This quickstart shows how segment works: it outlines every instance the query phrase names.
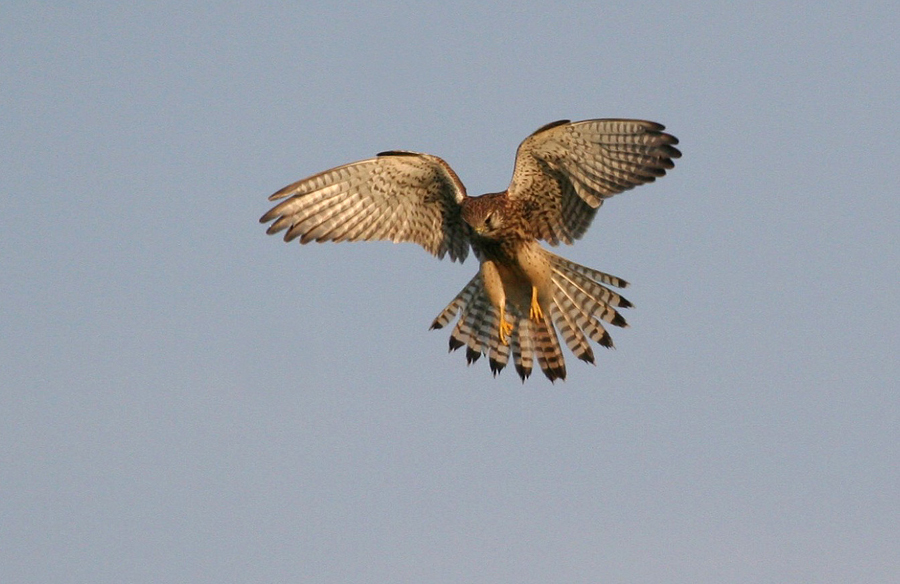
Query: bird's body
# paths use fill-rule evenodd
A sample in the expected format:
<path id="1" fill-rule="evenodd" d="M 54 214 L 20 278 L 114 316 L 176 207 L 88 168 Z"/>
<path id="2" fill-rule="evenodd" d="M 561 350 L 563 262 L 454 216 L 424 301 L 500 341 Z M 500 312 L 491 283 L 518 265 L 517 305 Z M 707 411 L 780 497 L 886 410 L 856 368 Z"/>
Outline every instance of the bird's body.
<path id="1" fill-rule="evenodd" d="M 480 262 L 480 270 L 431 325 L 440 329 L 460 314 L 450 340 L 450 350 L 465 346 L 470 364 L 486 353 L 495 374 L 505 367 L 511 354 L 522 381 L 530 375 L 535 359 L 550 381 L 567 376 L 556 330 L 579 359 L 594 362 L 588 339 L 610 348 L 613 344 L 601 322 L 627 326 L 617 309 L 632 305 L 609 287 L 627 287 L 626 281 L 566 260 L 542 248 L 537 240 L 570 244 L 585 233 L 603 199 L 664 175 L 679 155 L 676 138 L 663 132 L 663 125 L 639 120 L 601 119 L 573 123 L 562 121 L 546 125 L 525 139 L 518 149 L 512 182 L 506 191 L 470 198 L 458 177 L 444 160 L 432 155 L 401 151 L 384 152 L 375 158 L 341 166 L 294 183 L 270 196 L 271 200 L 285 199 L 262 217 L 261 222 L 273 221 L 268 234 L 287 229 L 285 240 L 328 241 L 383 239 L 417 242 L 439 258 L 449 253 L 452 260 L 464 261 L 470 247 Z"/>

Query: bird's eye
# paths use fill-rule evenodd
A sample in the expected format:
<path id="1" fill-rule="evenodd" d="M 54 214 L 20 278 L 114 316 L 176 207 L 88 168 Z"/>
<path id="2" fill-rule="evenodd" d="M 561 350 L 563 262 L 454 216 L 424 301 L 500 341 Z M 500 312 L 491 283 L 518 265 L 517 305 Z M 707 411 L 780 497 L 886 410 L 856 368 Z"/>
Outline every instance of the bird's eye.
<path id="1" fill-rule="evenodd" d="M 492 212 L 488 213 L 484 220 L 485 226 L 489 228 L 493 228 L 494 218 L 494 213 Z"/>

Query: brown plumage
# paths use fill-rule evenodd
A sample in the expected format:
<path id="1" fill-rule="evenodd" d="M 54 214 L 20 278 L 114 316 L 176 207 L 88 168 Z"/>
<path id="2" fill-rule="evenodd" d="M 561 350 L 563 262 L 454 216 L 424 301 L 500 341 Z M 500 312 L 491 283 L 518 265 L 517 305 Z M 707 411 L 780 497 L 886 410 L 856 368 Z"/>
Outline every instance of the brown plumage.
<path id="1" fill-rule="evenodd" d="M 285 241 L 349 241 L 382 239 L 415 242 L 440 258 L 449 253 L 452 260 L 464 261 L 471 246 L 481 265 L 480 270 L 432 323 L 431 328 L 442 328 L 459 316 L 450 338 L 451 351 L 465 346 L 467 362 L 473 363 L 485 354 L 495 376 L 508 364 L 510 355 L 523 382 L 531 373 L 535 362 L 551 381 L 567 377 L 558 335 L 580 360 L 595 362 L 589 339 L 607 348 L 613 343 L 602 323 L 623 327 L 628 325 L 617 309 L 632 305 L 609 287 L 627 287 L 625 280 L 573 263 L 542 248 L 537 240 L 570 244 L 585 234 L 604 199 L 663 176 L 681 154 L 675 145 L 679 142 L 659 124 L 642 120 L 598 119 L 572 123 L 565 120 L 543 126 L 523 141 L 518 150 L 512 179 L 507 191 L 470 198 L 456 174 L 440 157 L 404 151 L 386 151 L 373 158 L 338 167 L 291 184 L 272 195 L 269 200 L 283 200 L 260 218 L 271 234 L 286 230 Z"/>

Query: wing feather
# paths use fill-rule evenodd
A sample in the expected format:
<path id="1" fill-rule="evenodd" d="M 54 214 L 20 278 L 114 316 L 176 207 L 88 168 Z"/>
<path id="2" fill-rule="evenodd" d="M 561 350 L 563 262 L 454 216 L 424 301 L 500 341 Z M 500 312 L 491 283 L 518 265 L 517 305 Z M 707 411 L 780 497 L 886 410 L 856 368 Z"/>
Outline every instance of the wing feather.
<path id="1" fill-rule="evenodd" d="M 674 166 L 673 159 L 681 157 L 676 137 L 663 132 L 665 126 L 650 121 L 621 119 L 595 119 L 571 123 L 564 120 L 544 126 L 523 141 L 517 152 L 515 168 L 508 191 L 510 199 L 518 201 L 535 238 L 546 240 L 554 245 L 561 241 L 570 244 L 585 233 L 603 200 L 639 185 L 652 182 Z"/>
<path id="2" fill-rule="evenodd" d="M 469 249 L 469 229 L 461 218 L 460 204 L 466 197 L 465 188 L 455 173 L 442 159 L 428 154 L 400 151 L 389 151 L 372 158 L 337 167 L 301 180 L 285 187 L 268 198 L 273 201 L 282 200 L 259 219 L 261 223 L 272 222 L 266 231 L 271 235 L 285 230 L 285 242 L 299 238 L 301 243 L 331 241 L 385 240 L 416 243 L 441 259 L 448 253 L 452 260 L 461 262 L 467 257 Z"/>

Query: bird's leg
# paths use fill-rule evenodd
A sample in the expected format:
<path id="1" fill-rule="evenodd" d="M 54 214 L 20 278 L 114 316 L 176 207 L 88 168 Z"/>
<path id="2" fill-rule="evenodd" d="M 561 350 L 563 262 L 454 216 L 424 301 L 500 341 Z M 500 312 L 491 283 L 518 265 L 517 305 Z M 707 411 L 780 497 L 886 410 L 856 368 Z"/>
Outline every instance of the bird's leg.
<path id="1" fill-rule="evenodd" d="M 538 291 L 536 287 L 532 286 L 532 296 L 530 310 L 530 317 L 532 321 L 538 322 L 542 322 L 544 319 L 544 315 L 538 301 Z"/>
<path id="2" fill-rule="evenodd" d="M 499 311 L 499 325 L 498 330 L 500 342 L 504 345 L 509 345 L 509 337 L 513 331 L 513 325 L 506 321 L 505 314 L 505 305 L 501 303 Z"/>

